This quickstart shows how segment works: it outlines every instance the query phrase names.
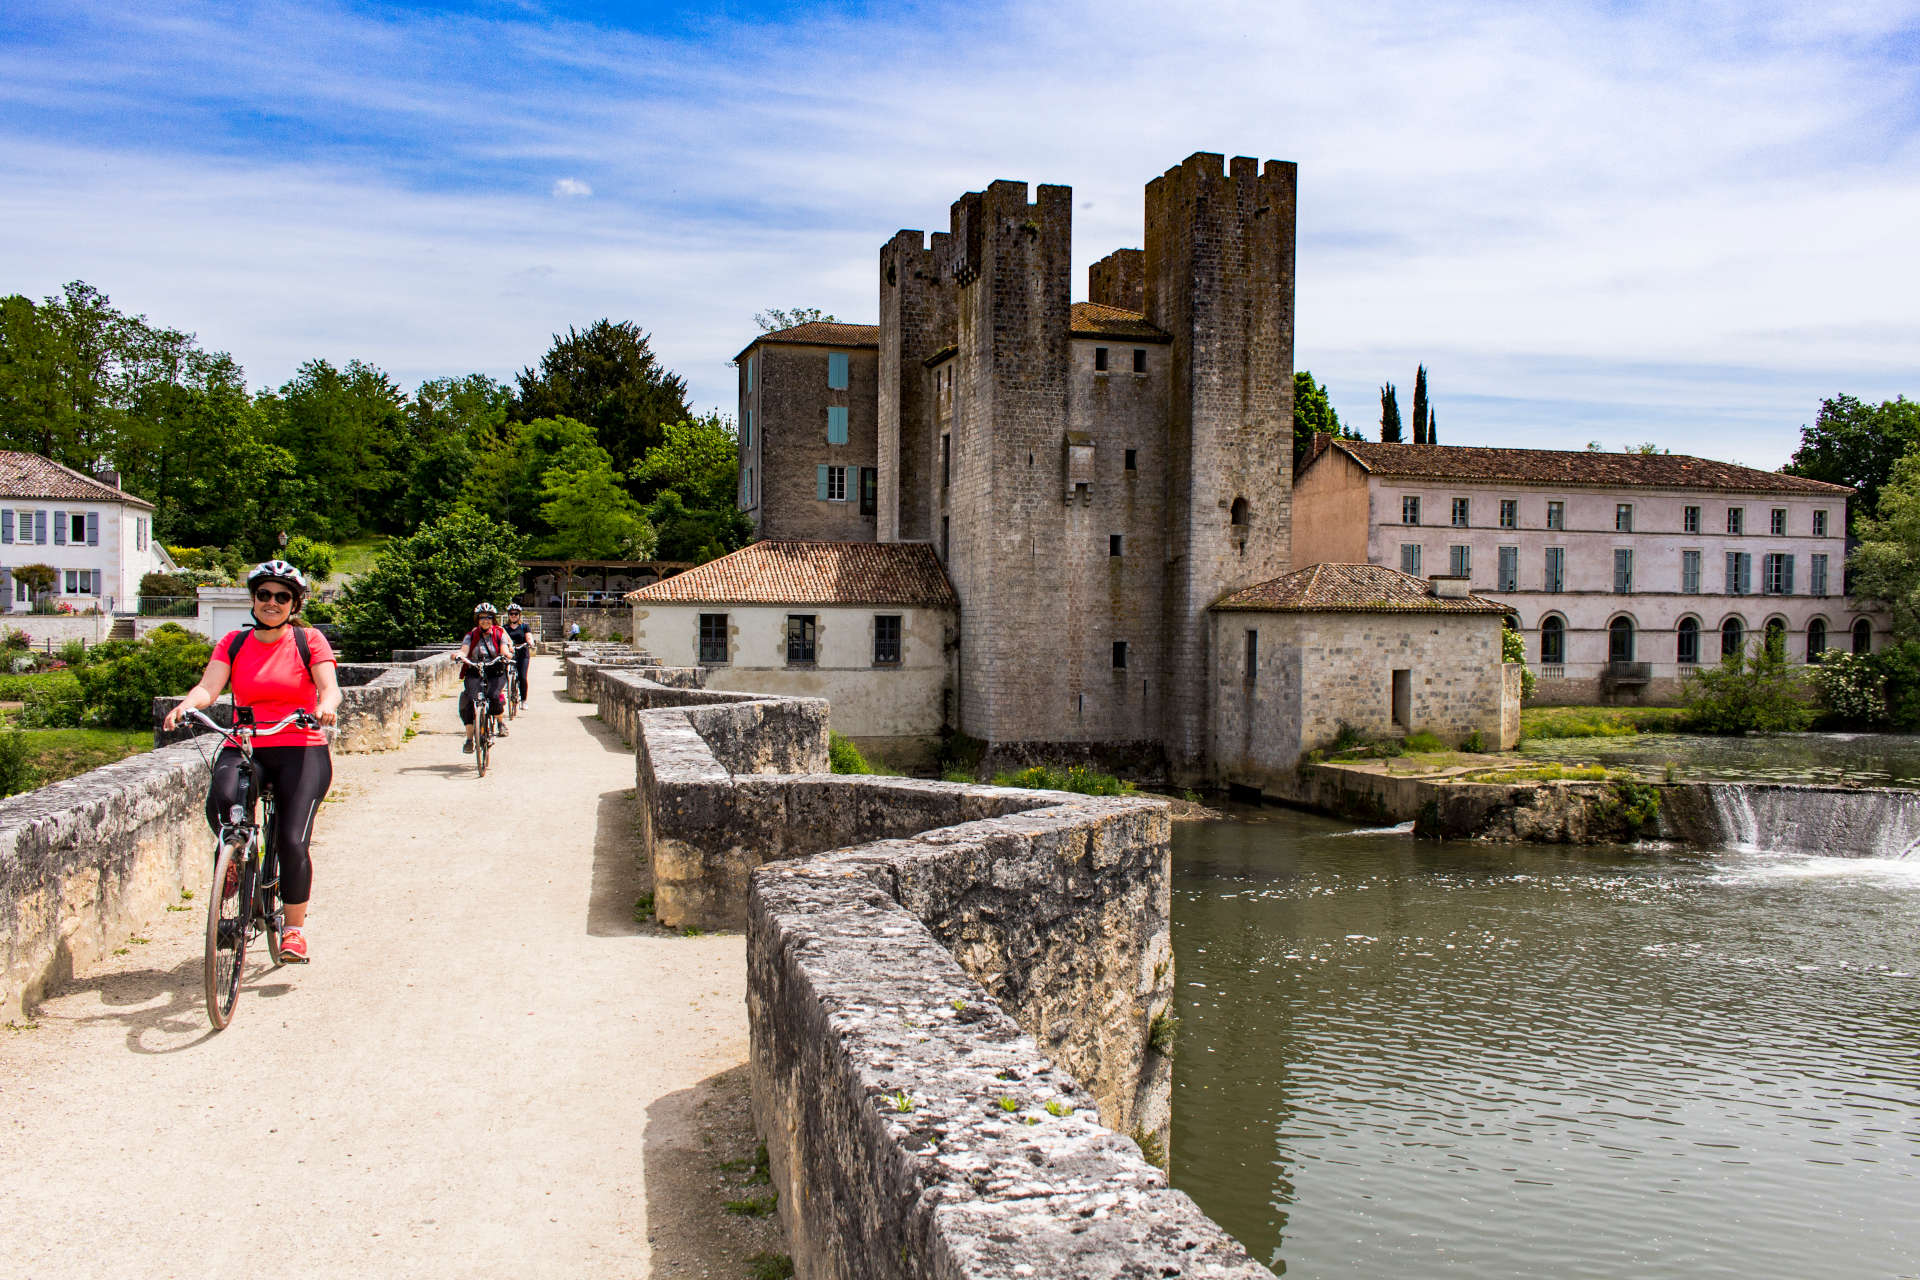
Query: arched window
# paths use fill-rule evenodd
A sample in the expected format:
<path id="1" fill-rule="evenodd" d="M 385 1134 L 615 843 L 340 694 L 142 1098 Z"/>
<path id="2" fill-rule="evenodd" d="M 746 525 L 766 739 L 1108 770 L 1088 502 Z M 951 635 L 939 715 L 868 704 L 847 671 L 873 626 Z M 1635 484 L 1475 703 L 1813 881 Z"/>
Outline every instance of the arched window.
<path id="1" fill-rule="evenodd" d="M 1869 654 L 1871 650 L 1872 627 L 1868 619 L 1862 618 L 1855 623 L 1852 630 L 1853 652 L 1857 654 Z"/>
<path id="2" fill-rule="evenodd" d="M 1764 628 L 1764 647 L 1766 652 L 1784 657 L 1786 644 L 1786 624 L 1783 618 L 1776 617 L 1768 620 Z"/>
<path id="3" fill-rule="evenodd" d="M 1806 648 L 1807 662 L 1814 663 L 1819 661 L 1827 646 L 1827 625 L 1823 619 L 1815 618 L 1808 623 Z"/>
<path id="4" fill-rule="evenodd" d="M 1721 630 L 1721 655 L 1723 660 L 1743 652 L 1744 644 L 1744 625 L 1739 618 L 1729 618 L 1723 624 Z"/>
<path id="5" fill-rule="evenodd" d="M 1542 620 L 1540 628 L 1540 660 L 1543 665 L 1565 663 L 1565 628 L 1563 620 L 1557 616 L 1549 616 Z"/>
<path id="6" fill-rule="evenodd" d="M 1697 618 L 1687 617 L 1680 621 L 1677 633 L 1677 662 L 1682 665 L 1697 665 L 1700 660 L 1700 627 Z"/>
<path id="7" fill-rule="evenodd" d="M 1615 663 L 1631 663 L 1634 659 L 1635 639 L 1633 622 L 1629 617 L 1621 616 L 1614 619 L 1609 625 L 1609 661 Z"/>

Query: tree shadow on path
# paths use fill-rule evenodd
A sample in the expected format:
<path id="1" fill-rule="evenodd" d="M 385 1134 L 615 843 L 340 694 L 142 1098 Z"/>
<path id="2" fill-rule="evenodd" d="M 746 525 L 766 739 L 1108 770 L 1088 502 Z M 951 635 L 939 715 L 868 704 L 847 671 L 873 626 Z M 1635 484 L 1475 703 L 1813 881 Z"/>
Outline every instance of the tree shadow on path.
<path id="1" fill-rule="evenodd" d="M 750 1276 L 749 1259 L 762 1252 L 782 1254 L 787 1249 L 777 1213 L 772 1211 L 773 1192 L 756 1159 L 759 1142 L 752 1123 L 748 1065 L 742 1064 L 657 1100 L 648 1108 L 644 1144 L 647 1231 L 652 1255 L 650 1274 L 658 1280 Z M 728 1203 L 761 1212 L 730 1212 Z"/>

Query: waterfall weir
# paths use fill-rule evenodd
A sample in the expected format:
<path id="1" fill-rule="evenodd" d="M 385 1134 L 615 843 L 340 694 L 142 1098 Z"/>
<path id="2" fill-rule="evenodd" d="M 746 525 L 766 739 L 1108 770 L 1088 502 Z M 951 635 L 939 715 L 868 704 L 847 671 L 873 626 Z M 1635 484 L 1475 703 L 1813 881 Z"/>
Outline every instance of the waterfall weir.
<path id="1" fill-rule="evenodd" d="M 1920 791 L 1876 788 L 1847 788 L 1765 783 L 1704 783 L 1699 786 L 1706 794 L 1715 843 L 1818 856 L 1894 859 L 1912 857 L 1920 838 Z"/>

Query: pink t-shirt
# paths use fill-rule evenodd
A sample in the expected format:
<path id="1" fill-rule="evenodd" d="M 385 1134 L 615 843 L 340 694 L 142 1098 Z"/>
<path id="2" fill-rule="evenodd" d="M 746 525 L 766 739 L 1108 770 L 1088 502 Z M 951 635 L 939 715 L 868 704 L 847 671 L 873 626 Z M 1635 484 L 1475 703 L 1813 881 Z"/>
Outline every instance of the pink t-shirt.
<path id="1" fill-rule="evenodd" d="M 290 626 L 277 641 L 265 642 L 250 630 L 236 631 L 224 638 L 214 651 L 214 660 L 225 662 L 237 635 L 246 636 L 232 662 L 231 686 L 236 704 L 253 708 L 257 724 L 269 725 L 301 709 L 316 713 L 317 688 L 303 663 Z M 254 747 L 326 745 L 324 733 L 294 726 L 279 733 L 255 737 Z M 306 632 L 313 666 L 338 661 L 323 633 L 310 627 Z"/>

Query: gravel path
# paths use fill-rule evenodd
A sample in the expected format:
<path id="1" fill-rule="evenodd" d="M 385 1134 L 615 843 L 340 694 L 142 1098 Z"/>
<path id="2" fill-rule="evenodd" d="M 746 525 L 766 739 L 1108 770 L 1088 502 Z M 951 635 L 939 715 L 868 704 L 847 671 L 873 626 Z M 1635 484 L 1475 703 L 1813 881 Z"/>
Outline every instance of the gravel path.
<path id="1" fill-rule="evenodd" d="M 716 1259 L 697 1235 L 719 1206 L 686 1204 L 686 1166 L 716 1142 L 695 1123 L 717 1076 L 745 1060 L 744 953 L 739 935 L 679 938 L 631 919 L 642 884 L 633 845 L 633 754 L 584 706 L 564 701 L 553 659 L 536 659 L 532 701 L 482 781 L 462 754 L 454 699 L 425 706 L 415 739 L 397 753 L 337 757 L 334 789 L 317 825 L 311 966 L 273 970 L 254 962 L 232 1027 L 211 1035 L 201 1001 L 204 890 L 105 965 L 41 1004 L 32 1029 L 0 1030 L 0 1271 L 10 1277 L 201 1277 L 252 1269 L 270 1277 L 702 1275 Z"/>

